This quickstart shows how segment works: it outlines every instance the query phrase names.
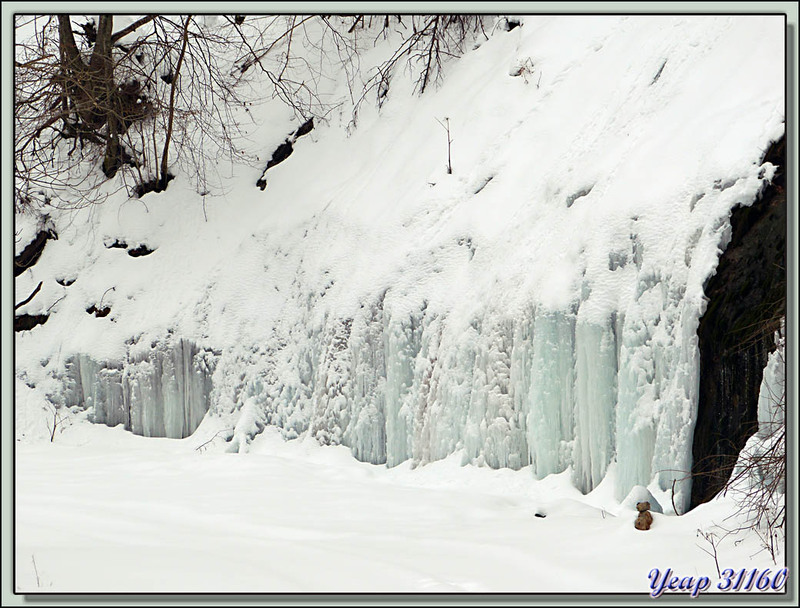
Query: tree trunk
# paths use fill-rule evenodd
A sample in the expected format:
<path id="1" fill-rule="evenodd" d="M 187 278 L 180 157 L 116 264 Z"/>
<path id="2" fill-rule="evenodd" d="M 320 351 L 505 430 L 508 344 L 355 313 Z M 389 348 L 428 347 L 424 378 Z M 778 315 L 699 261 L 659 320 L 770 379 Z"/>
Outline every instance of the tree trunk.
<path id="1" fill-rule="evenodd" d="M 75 79 L 75 75 L 83 71 L 83 63 L 80 56 L 71 27 L 70 15 L 58 15 L 59 33 L 60 73 L 62 93 L 62 110 L 64 111 L 65 123 L 68 110 L 75 105 L 72 99 Z"/>
<path id="2" fill-rule="evenodd" d="M 100 15 L 94 47 L 88 64 L 82 59 L 73 34 L 70 15 L 58 15 L 59 37 L 65 106 L 75 111 L 75 124 L 68 124 L 68 129 L 77 129 L 77 134 L 83 131 L 96 136 L 98 131 L 105 125 L 107 129 L 105 140 L 106 146 L 102 169 L 106 176 L 113 177 L 122 163 L 122 147 L 120 141 L 121 124 L 120 119 L 119 95 L 117 95 L 112 54 L 113 15 Z"/>
<path id="3" fill-rule="evenodd" d="M 58 15 L 59 33 L 59 42 L 62 55 L 61 59 L 62 65 L 67 67 L 67 69 L 72 69 L 76 62 L 80 61 L 80 56 L 71 27 L 70 15 Z"/>
<path id="4" fill-rule="evenodd" d="M 92 87 L 97 98 L 97 109 L 107 126 L 107 137 L 106 150 L 102 167 L 104 174 L 108 177 L 113 177 L 122 163 L 122 150 L 120 142 L 120 117 L 121 110 L 115 84 L 112 51 L 113 15 L 100 15 L 97 30 L 97 37 L 89 65 L 89 76 L 94 86 Z"/>

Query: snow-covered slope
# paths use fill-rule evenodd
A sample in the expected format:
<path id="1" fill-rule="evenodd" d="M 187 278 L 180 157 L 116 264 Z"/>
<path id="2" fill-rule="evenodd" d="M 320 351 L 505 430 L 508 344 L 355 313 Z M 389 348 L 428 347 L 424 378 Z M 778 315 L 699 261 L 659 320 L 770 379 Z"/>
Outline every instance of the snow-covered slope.
<path id="1" fill-rule="evenodd" d="M 43 280 L 42 292 L 19 312 L 51 314 L 46 324 L 16 335 L 18 415 L 28 418 L 45 397 L 60 405 L 93 405 L 98 420 L 138 427 L 143 434 L 183 435 L 196 427 L 198 399 L 211 407 L 204 424 L 227 430 L 228 449 L 243 450 L 264 425 L 276 425 L 288 438 L 307 432 L 324 443 L 347 444 L 357 458 L 374 463 L 429 462 L 461 450 L 467 460 L 516 469 L 530 464 L 537 478 L 572 468 L 573 482 L 584 492 L 597 486 L 614 460 L 617 499 L 637 485 L 678 483 L 676 501 L 681 509 L 688 505 L 692 434 L 697 401 L 697 322 L 704 309 L 702 288 L 729 236 L 729 213 L 736 204 L 750 204 L 775 169 L 760 162 L 766 147 L 784 133 L 783 18 L 779 16 L 583 17 L 535 16 L 509 32 L 499 31 L 447 67 L 442 86 L 415 98 L 400 73 L 380 111 L 365 109 L 355 129 L 345 129 L 348 116 L 321 124 L 297 142 L 293 156 L 269 171 L 264 192 L 254 186 L 262 168 L 221 167 L 225 188 L 200 196 L 191 176 L 179 175 L 165 192 L 130 200 L 118 193 L 101 206 L 50 215 L 59 238 L 48 243 L 39 262 L 17 279 L 17 294 L 28 294 Z M 277 100 L 260 107 L 248 147 L 263 160 L 298 124 Z M 145 257 L 129 257 L 114 241 L 156 250 Z M 453 173 L 448 175 L 445 120 L 450 123 Z M 112 311 L 101 319 L 85 310 L 102 303 Z M 34 221 L 21 216 L 17 224 L 33 238 Z"/>

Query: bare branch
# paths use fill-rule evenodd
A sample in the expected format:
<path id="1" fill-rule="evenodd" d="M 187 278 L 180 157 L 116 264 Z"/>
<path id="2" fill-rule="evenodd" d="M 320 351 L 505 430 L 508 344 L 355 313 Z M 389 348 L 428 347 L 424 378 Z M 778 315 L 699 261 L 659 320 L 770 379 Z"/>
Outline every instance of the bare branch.
<path id="1" fill-rule="evenodd" d="M 14 311 L 21 307 L 30 302 L 38 293 L 43 285 L 43 283 L 41 280 L 38 285 L 28 297 L 24 300 L 19 303 L 15 304 Z"/>
<path id="2" fill-rule="evenodd" d="M 161 189 L 165 188 L 168 180 L 168 154 L 170 142 L 172 137 L 174 116 L 175 110 L 174 106 L 175 94 L 181 69 L 188 44 L 188 32 L 191 21 L 191 15 L 185 18 L 183 33 L 183 42 L 171 86 L 168 115 L 168 121 L 164 146 L 161 161 Z"/>
<path id="3" fill-rule="evenodd" d="M 142 26 L 154 20 L 158 15 L 147 15 L 119 31 L 115 33 L 111 36 L 111 41 L 112 43 L 116 42 L 122 38 L 136 30 Z"/>

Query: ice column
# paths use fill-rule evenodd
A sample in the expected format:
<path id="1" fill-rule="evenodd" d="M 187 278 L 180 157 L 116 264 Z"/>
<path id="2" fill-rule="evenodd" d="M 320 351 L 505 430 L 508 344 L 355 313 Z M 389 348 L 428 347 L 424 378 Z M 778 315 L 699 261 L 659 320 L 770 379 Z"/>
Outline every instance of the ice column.
<path id="1" fill-rule="evenodd" d="M 689 508 L 691 488 L 692 446 L 699 389 L 699 354 L 697 333 L 698 319 L 696 308 L 689 301 L 680 304 L 680 315 L 675 326 L 677 340 L 667 349 L 663 349 L 663 368 L 671 374 L 663 380 L 664 389 L 660 401 L 661 414 L 658 421 L 653 460 L 653 473 L 657 475 L 660 488 L 664 490 L 671 489 L 675 481 L 675 501 L 680 513 L 685 512 Z"/>
<path id="2" fill-rule="evenodd" d="M 508 467 L 518 470 L 522 465 L 523 459 L 527 461 L 527 445 L 521 411 L 516 409 L 513 394 L 514 387 L 511 381 L 513 342 L 513 324 L 506 320 L 496 324 L 489 333 L 490 344 L 487 351 L 486 364 L 486 434 L 484 442 L 484 456 L 487 464 L 495 468 Z"/>
<path id="3" fill-rule="evenodd" d="M 658 386 L 656 380 L 655 346 L 647 324 L 640 319 L 627 317 L 623 325 L 620 353 L 618 384 L 619 389 L 616 424 L 617 450 L 617 498 L 622 500 L 633 486 L 648 486 L 652 477 L 652 462 L 654 454 L 656 434 L 656 413 L 658 406 Z"/>
<path id="4" fill-rule="evenodd" d="M 576 405 L 575 409 L 576 433 L 574 448 L 574 472 L 576 485 L 582 492 L 588 492 L 600 483 L 614 454 L 615 407 L 617 396 L 616 384 L 617 368 L 616 341 L 611 320 L 604 325 L 579 320 L 576 326 Z"/>
<path id="5" fill-rule="evenodd" d="M 393 467 L 411 457 L 411 447 L 410 442 L 413 425 L 413 393 L 411 389 L 414 379 L 415 360 L 421 346 L 421 322 L 413 316 L 401 321 L 391 321 L 387 329 L 385 349 L 386 380 L 385 384 L 386 446 L 386 464 Z"/>
<path id="6" fill-rule="evenodd" d="M 352 408 L 351 423 L 345 431 L 343 443 L 349 446 L 357 459 L 375 464 L 382 464 L 386 462 L 385 382 L 386 370 L 383 331 L 383 316 L 381 308 L 377 306 L 372 309 L 370 318 L 364 322 L 357 320 L 351 341 L 353 356 Z"/>
<path id="7" fill-rule="evenodd" d="M 573 412 L 575 405 L 574 385 L 575 379 L 575 317 L 569 313 L 542 311 L 536 314 L 534 322 L 533 348 L 527 424 L 528 444 L 536 477 L 542 478 L 549 474 L 563 471 L 572 459 L 567 447 L 574 436 Z M 585 391 L 592 390 L 591 382 L 604 383 L 606 379 L 603 371 L 590 369 L 591 363 L 584 358 L 583 385 Z M 595 420 L 587 416 L 583 425 L 594 424 Z"/>

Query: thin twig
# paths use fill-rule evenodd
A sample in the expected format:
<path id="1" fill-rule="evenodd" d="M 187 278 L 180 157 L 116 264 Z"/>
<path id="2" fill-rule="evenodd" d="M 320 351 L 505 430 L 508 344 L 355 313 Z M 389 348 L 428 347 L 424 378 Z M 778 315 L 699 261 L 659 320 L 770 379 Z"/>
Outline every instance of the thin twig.
<path id="1" fill-rule="evenodd" d="M 45 312 L 46 312 L 46 315 L 53 307 L 53 306 L 62 300 L 66 297 L 66 294 L 52 303 Z"/>
<path id="2" fill-rule="evenodd" d="M 675 515 L 679 515 L 675 502 L 674 495 L 675 497 L 675 486 L 677 479 L 673 478 L 672 486 L 671 499 L 672 504 Z"/>
<path id="3" fill-rule="evenodd" d="M 439 124 L 446 130 L 447 136 L 448 161 L 447 164 L 447 173 L 452 175 L 451 150 L 451 146 L 452 140 L 450 136 L 449 118 L 445 117 L 446 124 L 443 124 L 440 120 L 436 119 Z"/>
<path id="4" fill-rule="evenodd" d="M 35 574 L 36 578 L 37 587 L 41 587 L 40 580 L 38 572 L 38 569 L 35 561 L 35 557 L 32 553 L 32 561 Z"/>
<path id="5" fill-rule="evenodd" d="M 14 311 L 31 301 L 36 295 L 40 290 L 43 284 L 43 281 L 40 281 L 38 285 L 30 295 L 26 299 L 19 303 L 15 304 Z"/>
<path id="6" fill-rule="evenodd" d="M 220 430 L 208 440 L 195 448 L 195 451 L 199 451 L 206 446 L 212 442 L 219 436 L 223 433 L 226 432 L 230 431 L 230 429 L 223 429 L 221 430 Z"/>

